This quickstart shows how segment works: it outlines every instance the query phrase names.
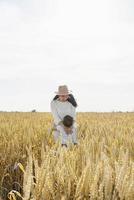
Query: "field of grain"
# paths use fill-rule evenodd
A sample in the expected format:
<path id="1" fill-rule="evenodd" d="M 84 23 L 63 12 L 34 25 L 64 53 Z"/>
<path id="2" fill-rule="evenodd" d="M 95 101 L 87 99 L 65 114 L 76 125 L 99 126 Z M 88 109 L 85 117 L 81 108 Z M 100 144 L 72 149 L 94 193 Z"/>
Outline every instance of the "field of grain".
<path id="1" fill-rule="evenodd" d="M 0 195 L 2 200 L 8 199 L 13 200 L 17 199 L 30 200 L 84 200 L 88 199 L 95 200 L 134 200 L 134 113 L 77 113 L 78 132 L 79 146 L 72 146 L 68 149 L 61 147 L 59 143 L 55 144 L 51 130 L 52 121 L 52 117 L 50 113 L 21 113 L 0 113 Z"/>

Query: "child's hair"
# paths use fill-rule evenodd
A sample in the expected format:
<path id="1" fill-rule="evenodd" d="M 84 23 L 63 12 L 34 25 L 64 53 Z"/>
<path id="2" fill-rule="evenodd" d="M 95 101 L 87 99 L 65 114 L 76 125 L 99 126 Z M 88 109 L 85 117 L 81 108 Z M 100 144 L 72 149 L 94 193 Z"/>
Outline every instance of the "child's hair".
<path id="1" fill-rule="evenodd" d="M 74 121 L 73 119 L 74 118 L 69 115 L 66 115 L 63 119 L 63 125 L 67 127 L 71 127 L 72 126 Z"/>
<path id="2" fill-rule="evenodd" d="M 69 94 L 69 98 L 66 100 L 69 102 L 75 107 L 77 107 L 77 103 L 73 95 L 71 94 Z M 57 95 L 52 99 L 55 100 L 60 97 L 59 96 L 59 95 Z"/>

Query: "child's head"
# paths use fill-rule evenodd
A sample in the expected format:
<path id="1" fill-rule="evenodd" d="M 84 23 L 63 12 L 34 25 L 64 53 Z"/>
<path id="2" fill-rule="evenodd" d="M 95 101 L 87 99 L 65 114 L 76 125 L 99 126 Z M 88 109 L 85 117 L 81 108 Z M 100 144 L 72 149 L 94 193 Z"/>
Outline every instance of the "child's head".
<path id="1" fill-rule="evenodd" d="M 69 115 L 66 115 L 63 119 L 63 125 L 67 127 L 71 127 L 73 125 L 73 121 L 75 121 L 72 119 L 74 118 Z"/>

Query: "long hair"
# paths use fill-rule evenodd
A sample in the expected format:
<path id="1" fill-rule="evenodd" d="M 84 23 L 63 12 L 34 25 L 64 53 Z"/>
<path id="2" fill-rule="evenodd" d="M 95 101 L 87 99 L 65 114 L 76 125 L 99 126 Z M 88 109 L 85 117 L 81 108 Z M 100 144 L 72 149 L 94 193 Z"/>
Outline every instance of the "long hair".
<path id="1" fill-rule="evenodd" d="M 78 106 L 76 101 L 73 95 L 71 94 L 69 94 L 69 96 L 67 100 L 69 102 L 75 107 L 77 107 Z M 52 99 L 55 100 L 59 98 L 59 95 L 57 95 Z"/>

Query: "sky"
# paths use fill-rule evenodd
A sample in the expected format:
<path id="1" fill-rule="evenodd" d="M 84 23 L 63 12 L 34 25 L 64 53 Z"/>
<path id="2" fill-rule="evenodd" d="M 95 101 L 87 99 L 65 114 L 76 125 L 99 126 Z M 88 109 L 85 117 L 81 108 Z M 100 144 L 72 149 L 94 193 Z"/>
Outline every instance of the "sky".
<path id="1" fill-rule="evenodd" d="M 58 85 L 67 85 L 78 102 L 77 112 L 100 112 L 123 111 L 134 111 L 134 0 L 128 0 L 64 0 L 0 0 L 0 110 L 7 111 L 30 111 L 34 109 L 43 112 L 50 112 L 50 103 L 58 89 Z"/>

